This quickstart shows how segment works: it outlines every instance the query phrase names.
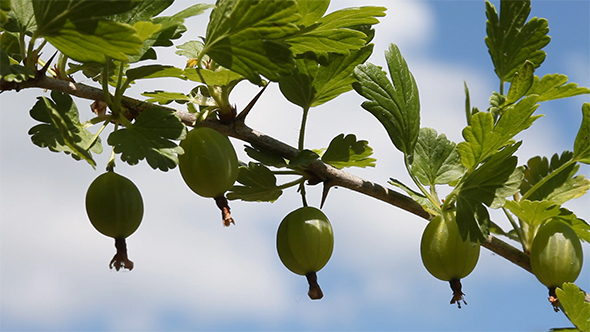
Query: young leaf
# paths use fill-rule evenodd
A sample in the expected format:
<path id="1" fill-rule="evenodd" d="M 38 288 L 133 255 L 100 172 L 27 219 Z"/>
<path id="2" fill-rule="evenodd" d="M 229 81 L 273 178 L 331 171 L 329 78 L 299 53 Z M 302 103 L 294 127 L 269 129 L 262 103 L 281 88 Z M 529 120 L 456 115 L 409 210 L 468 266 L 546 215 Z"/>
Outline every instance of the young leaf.
<path id="1" fill-rule="evenodd" d="M 288 46 L 282 41 L 291 36 L 299 30 L 293 23 L 298 20 L 297 3 L 291 0 L 271 1 L 260 1 L 239 0 L 237 1 L 218 1 L 215 8 L 211 14 L 206 36 L 206 42 L 202 52 L 208 55 L 222 66 L 241 74 L 255 84 L 262 85 L 260 74 L 273 81 L 277 80 L 279 76 L 289 74 L 293 68 L 293 55 Z"/>
<path id="2" fill-rule="evenodd" d="M 486 0 L 487 34 L 485 40 L 497 74 L 501 82 L 511 82 L 515 73 L 527 60 L 533 63 L 534 68 L 540 67 L 546 56 L 546 52 L 540 50 L 550 42 L 550 38 L 547 34 L 549 30 L 547 19 L 533 18 L 526 22 L 531 9 L 530 0 L 518 1 L 501 0 L 500 16 L 493 5 Z"/>
<path id="3" fill-rule="evenodd" d="M 480 163 L 496 153 L 500 149 L 505 146 L 513 143 L 512 139 L 515 135 L 531 126 L 534 121 L 541 116 L 532 116 L 537 107 L 536 101 L 537 95 L 532 95 L 524 98 L 516 104 L 510 105 L 505 108 L 497 123 L 494 123 L 494 119 L 492 114 L 487 112 L 481 112 L 474 114 L 471 118 L 470 125 L 464 128 L 462 133 L 465 140 L 457 145 L 457 149 L 461 157 L 462 164 L 468 169 L 473 169 Z"/>
<path id="4" fill-rule="evenodd" d="M 420 127 L 420 111 L 418 89 L 413 76 L 410 71 L 396 44 L 391 44 L 389 49 L 386 53 L 386 57 L 392 82 L 388 80 L 386 74 L 381 68 L 370 63 L 357 66 L 353 72 L 358 81 L 353 84 L 354 89 L 369 101 L 363 102 L 361 106 L 371 113 L 382 123 L 396 148 L 408 156 L 410 160 L 417 140 Z"/>
<path id="5" fill-rule="evenodd" d="M 529 95 L 535 94 L 539 96 L 537 102 L 541 102 L 551 100 L 570 97 L 583 94 L 590 94 L 590 89 L 585 87 L 580 87 L 575 83 L 567 83 L 568 77 L 562 74 L 548 74 L 540 78 L 535 75 L 533 85 L 526 94 Z"/>
<path id="6" fill-rule="evenodd" d="M 183 152 L 182 148 L 171 140 L 180 140 L 184 138 L 186 134 L 186 128 L 177 116 L 172 112 L 155 107 L 146 110 L 141 113 L 130 127 L 117 130 L 109 135 L 108 139 L 108 143 L 113 146 L 116 153 L 121 153 L 121 159 L 131 165 L 135 165 L 141 160 L 145 159 L 152 168 L 166 171 L 175 167 L 178 163 L 178 159 L 177 155 Z"/>
<path id="7" fill-rule="evenodd" d="M 487 235 L 489 224 L 489 217 L 485 208 L 484 204 L 489 207 L 495 209 L 503 206 L 506 201 L 506 197 L 511 196 L 518 192 L 520 184 L 523 178 L 523 167 L 517 167 L 517 157 L 512 155 L 520 147 L 520 142 L 513 145 L 508 146 L 488 159 L 476 169 L 466 175 L 458 187 L 456 199 L 457 203 L 457 220 L 461 234 L 464 239 L 469 236 L 472 242 L 476 239 L 483 240 L 483 235 Z"/>
<path id="8" fill-rule="evenodd" d="M 419 180 L 423 185 L 432 186 L 439 184 L 449 184 L 461 178 L 465 172 L 465 167 L 461 164 L 460 157 L 456 149 L 456 145 L 452 141 L 448 140 L 444 134 L 439 135 L 433 128 L 421 128 L 414 151 L 414 159 L 411 166 L 411 171 Z"/>
<path id="9" fill-rule="evenodd" d="M 281 196 L 282 190 L 276 186 L 276 177 L 267 167 L 261 164 L 251 162 L 246 166 L 240 166 L 237 181 L 243 185 L 234 185 L 227 195 L 228 199 L 233 200 L 240 199 L 246 201 L 257 201 L 274 202 Z"/>
<path id="10" fill-rule="evenodd" d="M 374 167 L 376 159 L 372 158 L 369 158 L 373 152 L 372 148 L 368 146 L 368 142 L 363 140 L 357 141 L 356 136 L 353 134 L 346 135 L 340 134 L 331 141 L 328 148 L 322 156 L 321 160 L 339 169 L 346 167 Z"/>
<path id="11" fill-rule="evenodd" d="M 96 164 L 92 157 L 91 152 L 98 153 L 102 153 L 102 147 L 98 138 L 94 141 L 94 135 L 84 128 L 84 127 L 79 121 L 79 116 L 78 111 L 71 97 L 67 94 L 59 92 L 55 90 L 51 92 L 51 100 L 45 97 L 39 97 L 37 102 L 31 110 L 30 115 L 36 120 L 43 123 L 30 128 L 29 132 L 33 143 L 41 147 L 47 147 L 50 151 L 57 152 L 63 151 L 67 154 L 71 154 L 74 159 L 79 160 L 84 159 L 94 168 Z"/>
<path id="12" fill-rule="evenodd" d="M 574 283 L 564 283 L 562 286 L 556 289 L 557 296 L 562 307 L 570 321 L 581 331 L 590 331 L 590 303 L 585 301 L 585 295 Z"/>
<path id="13" fill-rule="evenodd" d="M 519 70 L 515 73 L 512 81 L 510 87 L 507 97 L 506 103 L 511 104 L 517 101 L 522 97 L 525 96 L 533 84 L 535 79 L 534 72 L 534 64 L 527 60 Z"/>
<path id="14" fill-rule="evenodd" d="M 369 45 L 357 51 L 353 51 L 348 56 L 337 54 L 330 54 L 327 65 L 322 65 L 311 59 L 300 59 L 296 60 L 296 68 L 293 74 L 279 78 L 279 84 L 281 91 L 286 98 L 293 103 L 300 106 L 305 109 L 308 108 L 318 106 L 348 91 L 352 90 L 352 85 L 356 80 L 352 74 L 356 65 L 363 63 L 372 53 L 373 45 Z"/>
<path id="15" fill-rule="evenodd" d="M 527 163 L 527 167 L 524 173 L 524 180 L 521 185 L 520 190 L 521 194 L 526 198 L 530 200 L 548 200 L 556 203 L 561 204 L 569 200 L 583 196 L 590 187 L 590 181 L 582 175 L 576 175 L 580 165 L 571 161 L 573 157 L 573 153 L 568 151 L 564 151 L 561 156 L 554 154 L 549 162 L 546 156 L 542 158 L 538 156 L 531 158 Z"/>
<path id="16" fill-rule="evenodd" d="M 331 13 L 322 18 L 303 29 L 304 32 L 286 40 L 291 45 L 291 49 L 294 54 L 303 54 L 307 52 L 312 52 L 318 57 L 328 57 L 329 53 L 348 55 L 350 51 L 358 50 L 366 45 L 367 41 L 367 35 L 362 32 L 351 28 L 363 25 L 373 25 L 379 23 L 378 17 L 385 16 L 385 7 L 358 7 L 356 8 L 346 8 Z"/>
<path id="17" fill-rule="evenodd" d="M 582 107 L 582 115 L 583 113 L 582 123 L 576 137 L 574 145 L 574 155 L 573 157 L 576 161 L 587 164 L 590 164 L 590 103 L 584 103 Z"/>

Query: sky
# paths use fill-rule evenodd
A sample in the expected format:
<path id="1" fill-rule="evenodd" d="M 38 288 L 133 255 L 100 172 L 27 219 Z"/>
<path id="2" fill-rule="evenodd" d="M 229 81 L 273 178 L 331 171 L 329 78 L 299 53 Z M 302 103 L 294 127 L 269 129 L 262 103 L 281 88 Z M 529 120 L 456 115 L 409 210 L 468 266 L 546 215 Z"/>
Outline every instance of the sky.
<path id="1" fill-rule="evenodd" d="M 462 282 L 467 304 L 460 309 L 448 303 L 452 295 L 448 284 L 432 277 L 420 263 L 419 244 L 425 221 L 404 211 L 342 188 L 332 190 L 323 210 L 333 225 L 336 245 L 330 262 L 317 274 L 325 296 L 320 302 L 308 299 L 306 278 L 292 274 L 281 264 L 275 249 L 275 233 L 282 218 L 302 203 L 295 190 L 287 190 L 276 203 L 230 202 L 236 226 L 222 228 L 219 212 L 212 200 L 198 197 L 187 188 L 176 169 L 168 172 L 154 171 L 144 162 L 132 167 L 118 161 L 116 171 L 134 181 L 142 193 L 146 210 L 141 228 L 127 240 L 130 258 L 136 264 L 132 272 L 116 272 L 107 268 L 114 251 L 113 240 L 93 230 L 84 210 L 85 191 L 92 180 L 104 171 L 109 152 L 97 156 L 97 170 L 66 155 L 49 152 L 32 144 L 27 130 L 37 123 L 27 115 L 37 96 L 50 94 L 37 89 L 0 94 L 0 331 L 240 331 L 257 330 L 290 331 L 547 331 L 551 328 L 572 326 L 562 313 L 555 313 L 547 300 L 547 289 L 531 274 L 483 248 L 477 268 Z M 383 52 L 392 42 L 398 45 L 415 77 L 421 95 L 421 126 L 433 128 L 459 143 L 464 122 L 464 81 L 470 88 L 472 105 L 485 110 L 491 92 L 500 89 L 485 44 L 485 1 L 386 1 L 334 0 L 329 11 L 345 7 L 374 4 L 388 7 L 387 14 L 376 27 L 375 50 L 369 61 L 385 67 Z M 360 107 L 363 99 L 352 91 L 310 111 L 305 148 L 322 148 L 340 133 L 355 133 L 359 139 L 368 140 L 378 164 L 375 168 L 349 170 L 356 175 L 385 185 L 391 176 L 410 184 L 402 159 L 375 118 Z M 531 16 L 548 18 L 552 41 L 545 49 L 548 58 L 535 74 L 562 73 L 581 86 L 590 86 L 590 1 L 533 1 Z M 525 141 L 517 153 L 521 165 L 534 156 L 548 156 L 571 149 L 581 120 L 581 105 L 590 100 L 589 95 L 543 103 L 537 112 L 545 115 L 530 129 L 516 137 Z M 284 99 L 275 83 L 264 94 L 246 121 L 249 126 L 295 146 L 302 111 Z M 188 92 L 193 88 L 189 82 L 147 80 L 131 88 L 130 95 L 139 97 L 141 92 L 159 89 Z M 186 20 L 188 30 L 178 44 L 204 36 L 209 13 Z M 258 89 L 242 82 L 231 97 L 240 110 L 257 93 Z M 589 195 L 565 204 L 581 218 L 590 221 Z M 157 50 L 162 62 L 183 68 L 185 59 L 168 50 Z M 588 259 L 576 284 L 590 291 L 590 265 Z M 319 206 L 321 187 L 308 187 L 308 203 Z M 88 102 L 76 100 L 83 121 L 91 117 Z M 164 13 L 169 16 L 194 2 L 180 0 Z M 242 142 L 231 139 L 241 160 L 246 160 Z M 508 224 L 501 215 L 493 211 L 494 220 L 505 228 Z M 581 164 L 580 173 L 590 177 L 590 167 Z M 590 257 L 589 245 L 584 244 L 585 256 Z"/>

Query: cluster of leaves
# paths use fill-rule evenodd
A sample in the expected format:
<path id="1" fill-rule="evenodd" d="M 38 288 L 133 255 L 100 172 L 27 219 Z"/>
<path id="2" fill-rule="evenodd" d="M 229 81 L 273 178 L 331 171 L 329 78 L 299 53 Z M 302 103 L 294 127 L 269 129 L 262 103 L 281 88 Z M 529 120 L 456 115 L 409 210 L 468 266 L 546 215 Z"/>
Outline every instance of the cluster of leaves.
<path id="1" fill-rule="evenodd" d="M 469 104 L 469 91 L 466 86 L 466 109 L 467 125 L 462 132 L 464 141 L 456 144 L 431 128 L 420 128 L 418 90 L 411 74 L 397 47 L 392 45 L 386 55 L 391 81 L 381 68 L 369 63 L 357 66 L 354 73 L 358 81 L 353 84 L 356 91 L 368 100 L 361 105 L 379 120 L 387 131 L 394 146 L 404 154 L 408 170 L 419 192 L 393 178 L 390 183 L 404 190 L 432 214 L 437 215 L 447 211 L 455 211 L 462 238 L 483 243 L 491 232 L 521 242 L 524 251 L 528 253 L 538 228 L 548 220 L 558 219 L 568 223 L 583 241 L 590 242 L 590 225 L 562 206 L 566 201 L 583 196 L 590 187 L 590 181 L 578 173 L 579 163 L 590 164 L 590 103 L 582 105 L 582 123 L 573 145 L 573 152 L 566 151 L 549 158 L 539 156 L 531 158 L 525 166 L 519 166 L 515 153 L 522 143 L 514 140 L 515 136 L 530 127 L 541 115 L 535 113 L 541 102 L 590 93 L 590 89 L 567 82 L 567 76 L 560 74 L 545 75 L 541 78 L 533 74 L 546 58 L 542 48 L 549 43 L 547 20 L 535 18 L 527 21 L 530 8 L 530 1 L 502 1 L 500 17 L 493 5 L 486 1 L 487 33 L 486 41 L 500 84 L 500 92 L 494 92 L 490 98 L 490 106 L 484 112 Z M 508 233 L 490 219 L 488 208 L 504 210 L 513 227 Z M 438 198 L 436 186 L 449 185 L 452 191 L 442 199 Z M 505 83 L 510 83 L 507 94 L 502 93 Z M 578 299 L 577 307 L 584 299 Z"/>

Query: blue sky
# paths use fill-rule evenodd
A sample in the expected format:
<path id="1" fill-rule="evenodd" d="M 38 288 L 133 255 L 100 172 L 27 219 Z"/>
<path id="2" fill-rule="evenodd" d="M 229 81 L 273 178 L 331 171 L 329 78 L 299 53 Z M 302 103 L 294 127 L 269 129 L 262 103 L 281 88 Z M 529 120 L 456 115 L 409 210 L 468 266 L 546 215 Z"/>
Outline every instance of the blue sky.
<path id="1" fill-rule="evenodd" d="M 431 277 L 422 265 L 417 248 L 426 222 L 408 213 L 344 189 L 333 189 L 324 208 L 334 227 L 335 247 L 332 259 L 318 275 L 325 297 L 319 301 L 308 300 L 306 279 L 291 273 L 279 261 L 274 245 L 276 230 L 281 219 L 301 204 L 298 195 L 290 189 L 275 204 L 231 202 L 236 226 L 222 228 L 214 202 L 196 196 L 185 186 L 176 170 L 164 173 L 151 170 L 145 163 L 131 168 L 119 161 L 117 171 L 133 180 L 143 193 L 146 210 L 141 228 L 127 240 L 131 259 L 136 263 L 133 272 L 112 272 L 107 266 L 115 250 L 112 241 L 93 230 L 84 212 L 84 196 L 89 183 L 102 172 L 61 154 L 50 153 L 33 145 L 26 131 L 36 123 L 27 114 L 39 94 L 49 94 L 38 90 L 0 94 L 0 331 L 140 331 L 231 330 L 432 331 L 542 331 L 571 325 L 561 313 L 555 314 L 546 299 L 548 291 L 529 273 L 484 249 L 475 271 L 462 282 L 468 304 L 460 310 L 449 304 L 451 293 L 448 284 Z M 415 76 L 421 95 L 422 126 L 432 127 L 457 142 L 462 140 L 460 132 L 465 123 L 463 81 L 469 85 L 473 105 L 485 110 L 490 93 L 499 87 L 485 45 L 485 9 L 483 1 L 384 1 L 335 0 L 329 9 L 372 4 L 388 6 L 388 14 L 376 28 L 375 51 L 370 61 L 384 67 L 383 51 L 393 42 L 399 46 Z M 394 149 L 381 125 L 359 106 L 363 99 L 352 92 L 310 111 L 306 148 L 322 148 L 339 133 L 355 133 L 373 147 L 378 166 L 372 169 L 351 169 L 352 173 L 384 185 L 391 176 L 410 184 L 400 154 Z M 547 59 L 536 74 L 561 73 L 583 86 L 590 86 L 590 1 L 533 1 L 531 16 L 548 18 L 552 42 L 546 47 Z M 589 95 L 543 104 L 537 112 L 547 115 L 519 138 L 526 141 L 518 152 L 520 165 L 535 155 L 547 156 L 571 149 L 580 124 L 582 103 L 590 101 Z M 248 119 L 249 126 L 296 146 L 301 110 L 282 98 L 276 85 L 269 87 Z M 193 87 L 182 81 L 147 81 L 131 89 L 135 96 L 146 90 L 188 91 Z M 180 43 L 204 35 L 208 14 L 186 20 L 188 29 Z M 231 99 L 242 109 L 258 90 L 241 83 Z M 589 199 L 588 195 L 565 205 L 586 220 L 590 220 Z M 162 61 L 182 68 L 185 59 L 174 55 L 173 50 L 159 52 Z M 590 267 L 587 261 L 576 284 L 590 291 Z M 311 205 L 319 205 L 320 188 L 310 187 L 308 199 Z M 87 101 L 76 100 L 82 117 L 90 118 Z M 166 14 L 171 14 L 194 2 L 179 0 Z M 233 141 L 241 159 L 245 160 L 242 142 Z M 492 214 L 502 226 L 508 225 L 499 214 Z M 103 166 L 109 155 L 105 152 L 97 160 Z M 581 172 L 590 177 L 588 165 L 581 165 Z M 584 244 L 586 257 L 590 257 L 589 245 Z"/>

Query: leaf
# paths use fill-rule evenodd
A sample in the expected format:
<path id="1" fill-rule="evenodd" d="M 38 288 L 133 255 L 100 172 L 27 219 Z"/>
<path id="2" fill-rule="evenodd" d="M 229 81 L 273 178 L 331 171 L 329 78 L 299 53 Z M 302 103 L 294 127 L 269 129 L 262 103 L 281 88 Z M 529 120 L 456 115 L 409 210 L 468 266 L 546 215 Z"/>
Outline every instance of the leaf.
<path id="1" fill-rule="evenodd" d="M 67 56 L 79 62 L 90 62 L 105 63 L 108 57 L 125 62 L 130 61 L 128 55 L 139 54 L 142 46 L 143 42 L 136 34 L 136 30 L 132 27 L 128 25 L 112 21 L 97 21 L 95 26 L 90 26 L 80 29 L 70 21 L 67 21 L 57 35 L 49 36 L 45 36 L 45 39 Z"/>
<path id="2" fill-rule="evenodd" d="M 411 166 L 411 171 L 419 180 L 424 185 L 433 186 L 439 184 L 449 184 L 454 182 L 461 178 L 466 171 L 465 167 L 461 164 L 460 157 L 456 149 L 456 144 L 446 138 L 444 134 L 438 135 L 435 129 L 429 128 L 421 128 L 414 152 L 414 159 Z"/>
<path id="3" fill-rule="evenodd" d="M 357 141 L 356 136 L 353 134 L 346 135 L 340 134 L 331 141 L 328 148 L 322 156 L 321 160 L 339 169 L 346 167 L 359 167 L 363 168 L 368 167 L 374 167 L 376 159 L 368 157 L 373 154 L 373 149 L 368 146 L 368 142 L 364 140 Z"/>
<path id="4" fill-rule="evenodd" d="M 300 15 L 300 19 L 296 22 L 298 25 L 309 26 L 314 24 L 324 15 L 330 4 L 330 0 L 298 0 L 298 12 Z"/>
<path id="5" fill-rule="evenodd" d="M 403 190 L 415 201 L 422 206 L 425 210 L 434 215 L 439 214 L 440 212 L 440 208 L 436 206 L 426 197 L 422 194 L 415 191 L 410 188 L 397 179 L 390 178 L 390 182 L 389 180 L 388 183 Z"/>
<path id="6" fill-rule="evenodd" d="M 79 121 L 79 116 L 78 111 L 71 97 L 67 94 L 55 90 L 51 92 L 51 100 L 45 97 L 39 97 L 37 102 L 30 112 L 31 117 L 42 123 L 31 128 L 28 133 L 31 137 L 32 142 L 40 147 L 47 147 L 50 151 L 57 152 L 63 151 L 67 154 L 71 154 L 74 159 L 79 160 L 86 160 L 91 166 L 95 167 L 97 163 L 93 160 L 91 152 L 98 153 L 102 153 L 102 148 L 99 137 L 94 141 L 94 135 L 84 128 L 84 127 Z"/>
<path id="7" fill-rule="evenodd" d="M 590 187 L 590 181 L 582 175 L 576 175 L 581 165 L 571 162 L 574 153 L 565 150 L 561 155 L 555 154 L 552 157 L 550 163 L 546 156 L 542 158 L 538 156 L 532 158 L 528 160 L 526 169 L 524 173 L 524 180 L 521 185 L 520 191 L 523 196 L 530 200 L 547 200 L 562 204 L 569 200 L 583 196 Z M 542 185 L 529 193 L 532 188 L 543 181 Z M 564 166 L 567 162 L 572 164 Z"/>
<path id="8" fill-rule="evenodd" d="M 590 89 L 584 87 L 580 87 L 575 83 L 567 83 L 568 77 L 562 74 L 548 74 L 540 78 L 535 75 L 533 85 L 526 95 L 530 95 L 534 94 L 539 95 L 538 102 L 552 100 L 590 93 Z"/>
<path id="9" fill-rule="evenodd" d="M 145 92 L 141 94 L 144 96 L 151 97 L 145 101 L 152 103 L 157 102 L 161 105 L 168 104 L 174 101 L 178 103 L 185 103 L 192 99 L 183 93 L 177 92 L 169 92 L 158 90 L 151 92 Z"/>
<path id="10" fill-rule="evenodd" d="M 507 97 L 506 103 L 511 104 L 517 101 L 521 98 L 526 95 L 529 90 L 533 85 L 535 79 L 534 70 L 534 64 L 527 60 L 519 70 L 514 75 Z"/>
<path id="11" fill-rule="evenodd" d="M 312 59 L 300 59 L 296 60 L 296 69 L 292 75 L 282 76 L 279 80 L 279 86 L 284 96 L 293 103 L 300 106 L 305 109 L 317 106 L 335 98 L 341 94 L 352 90 L 352 83 L 356 82 L 355 78 L 352 74 L 356 65 L 364 63 L 372 53 L 373 45 L 370 45 L 358 51 L 353 51 L 348 56 L 337 54 L 330 54 L 327 65 L 322 65 Z"/>
<path id="12" fill-rule="evenodd" d="M 537 68 L 541 65 L 547 55 L 542 49 L 550 42 L 550 38 L 547 34 L 549 30 L 547 20 L 535 17 L 526 22 L 531 9 L 530 0 L 522 1 L 512 1 L 502 0 L 499 17 L 494 5 L 486 0 L 486 13 L 487 19 L 486 24 L 487 36 L 485 40 L 495 68 L 496 73 L 502 82 L 511 82 L 516 71 L 528 60 Z"/>
<path id="13" fill-rule="evenodd" d="M 484 204 L 489 207 L 495 209 L 503 206 L 506 201 L 506 197 L 511 196 L 518 192 L 521 183 L 523 178 L 523 167 L 517 167 L 517 157 L 512 154 L 517 150 L 521 142 L 508 146 L 490 158 L 476 169 L 466 175 L 461 183 L 457 188 L 458 190 L 456 198 L 457 202 L 457 222 L 462 236 L 465 240 L 468 235 L 473 242 L 475 239 L 484 240 L 483 235 L 488 235 L 489 217 L 485 209 Z"/>
<path id="14" fill-rule="evenodd" d="M 462 164 L 468 169 L 473 169 L 480 163 L 496 153 L 501 148 L 513 143 L 512 139 L 515 135 L 531 126 L 534 121 L 541 116 L 533 116 L 534 111 L 537 109 L 536 98 L 537 96 L 533 95 L 524 98 L 516 104 L 507 106 L 496 124 L 491 113 L 484 112 L 480 112 L 473 115 L 470 121 L 470 125 L 464 128 L 462 133 L 465 140 L 457 145 L 457 149 L 461 157 Z"/>
<path id="15" fill-rule="evenodd" d="M 358 50 L 366 45 L 367 41 L 367 34 L 352 28 L 363 25 L 373 25 L 380 22 L 376 17 L 385 16 L 385 7 L 358 7 L 354 8 L 347 8 L 335 11 L 311 23 L 305 24 L 308 26 L 303 29 L 304 32 L 286 40 L 291 46 L 291 49 L 294 54 L 303 54 L 307 52 L 312 52 L 318 57 L 328 58 L 329 53 L 334 53 L 348 56 L 350 51 Z"/>
<path id="16" fill-rule="evenodd" d="M 302 166 L 304 167 L 315 161 L 320 159 L 319 155 L 315 152 L 310 150 L 305 149 L 305 150 L 300 151 L 298 155 L 292 159 L 290 160 L 289 165 L 291 167 Z"/>
<path id="17" fill-rule="evenodd" d="M 244 186 L 234 185 L 228 193 L 227 198 L 231 200 L 240 199 L 244 201 L 257 201 L 274 202 L 281 196 L 282 190 L 276 186 L 276 177 L 267 167 L 261 164 L 251 162 L 246 166 L 240 166 L 237 181 Z"/>
<path id="18" fill-rule="evenodd" d="M 585 294 L 575 284 L 567 282 L 560 287 L 556 288 L 556 293 L 560 303 L 568 318 L 578 329 L 584 332 L 590 331 L 590 303 L 585 301 Z"/>
<path id="19" fill-rule="evenodd" d="M 147 65 L 126 70 L 127 81 L 133 81 L 139 79 L 141 79 L 171 77 L 184 79 L 183 70 L 179 68 L 173 66 L 157 65 Z"/>
<path id="20" fill-rule="evenodd" d="M 201 82 L 211 86 L 228 87 L 232 87 L 246 78 L 240 74 L 222 67 L 220 67 L 215 70 L 212 70 L 200 68 L 188 68 L 184 70 L 184 74 L 188 79 L 192 81 Z"/>
<path id="21" fill-rule="evenodd" d="M 0 79 L 9 82 L 13 82 L 18 83 L 26 81 L 35 77 L 35 75 L 33 71 L 21 65 L 11 63 L 11 61 L 4 49 L 0 49 Z"/>
<path id="22" fill-rule="evenodd" d="M 418 89 L 414 79 L 405 61 L 396 45 L 392 44 L 386 53 L 386 57 L 392 82 L 388 80 L 385 73 L 381 68 L 370 63 L 357 66 L 353 72 L 358 81 L 353 84 L 354 89 L 369 101 L 363 102 L 361 106 L 374 115 L 383 125 L 396 148 L 411 158 L 417 140 L 420 127 L 420 111 Z"/>
<path id="23" fill-rule="evenodd" d="M 574 154 L 573 159 L 581 163 L 590 164 L 590 103 L 584 103 L 582 107 L 582 112 L 583 116 L 581 125 L 576 137 L 574 144 Z"/>
<path id="24" fill-rule="evenodd" d="M 590 243 L 590 225 L 586 222 L 578 217 L 571 211 L 567 209 L 562 207 L 559 215 L 554 218 L 558 219 L 569 224 L 576 233 L 578 235 L 579 239 Z"/>
<path id="25" fill-rule="evenodd" d="M 121 153 L 121 159 L 131 165 L 135 165 L 141 160 L 145 159 L 152 168 L 166 171 L 175 167 L 178 163 L 177 155 L 183 152 L 182 148 L 171 140 L 180 140 L 184 138 L 186 134 L 186 127 L 174 113 L 160 108 L 155 107 L 146 110 L 141 113 L 130 127 L 117 130 L 110 134 L 108 138 L 108 143 L 114 147 L 115 153 Z"/>
<path id="26" fill-rule="evenodd" d="M 35 18 L 35 14 L 33 8 L 33 0 L 22 0 L 18 1 L 11 1 L 10 6 L 10 10 L 7 14 L 7 22 L 2 25 L 2 29 L 4 29 L 11 32 L 27 34 L 32 34 L 37 28 L 37 24 Z"/>
<path id="27" fill-rule="evenodd" d="M 286 167 L 287 163 L 284 158 L 278 155 L 263 149 L 253 146 L 252 147 L 246 146 L 245 151 L 249 157 L 260 162 L 261 163 L 268 166 L 281 167 Z"/>
<path id="28" fill-rule="evenodd" d="M 253 83 L 258 85 L 262 85 L 261 75 L 275 82 L 280 76 L 290 73 L 294 66 L 293 55 L 288 46 L 282 41 L 298 31 L 297 26 L 293 23 L 299 19 L 296 2 L 290 0 L 262 1 L 239 0 L 237 1 L 218 1 L 215 8 L 211 14 L 206 36 L 206 41 L 202 52 L 208 55 L 220 65 L 241 74 Z"/>
<path id="29" fill-rule="evenodd" d="M 554 202 L 548 201 L 538 201 L 522 200 L 518 202 L 514 201 L 506 201 L 505 207 L 511 211 L 515 215 L 523 222 L 527 223 L 530 227 L 535 228 L 542 225 L 546 221 L 560 214 L 560 206 Z"/>

